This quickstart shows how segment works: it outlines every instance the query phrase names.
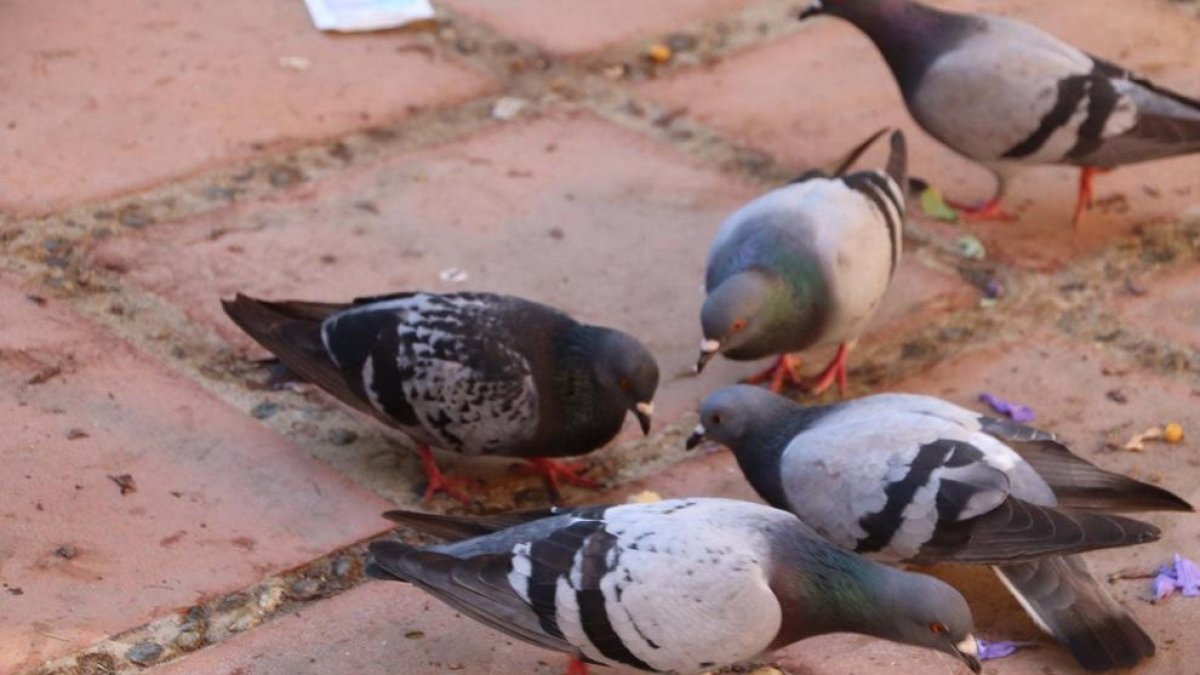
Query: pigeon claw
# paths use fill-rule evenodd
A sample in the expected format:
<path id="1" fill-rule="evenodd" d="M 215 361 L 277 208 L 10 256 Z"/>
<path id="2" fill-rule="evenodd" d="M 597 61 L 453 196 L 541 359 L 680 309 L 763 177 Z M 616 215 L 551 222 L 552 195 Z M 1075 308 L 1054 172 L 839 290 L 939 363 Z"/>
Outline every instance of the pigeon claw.
<path id="1" fill-rule="evenodd" d="M 598 489 L 603 486 L 599 483 L 578 474 L 591 466 L 583 461 L 574 463 L 558 462 L 545 458 L 534 458 L 526 460 L 531 465 L 531 469 L 539 473 L 546 479 L 551 493 L 556 501 L 561 500 L 560 485 L 560 480 L 581 487 L 592 489 Z"/>
<path id="2" fill-rule="evenodd" d="M 472 500 L 468 495 L 457 487 L 469 485 L 472 481 L 462 478 L 452 478 L 445 475 L 437 465 L 431 451 L 428 447 L 423 446 L 418 449 L 423 469 L 427 478 L 427 486 L 422 500 L 428 502 L 437 492 L 442 492 L 466 506 L 471 506 Z"/>
<path id="3" fill-rule="evenodd" d="M 1073 226 L 1078 227 L 1084 213 L 1091 208 L 1094 196 L 1093 187 L 1093 180 L 1096 175 L 1106 173 L 1111 170 L 1092 167 L 1083 167 L 1081 170 L 1077 200 L 1072 221 Z"/>
<path id="4" fill-rule="evenodd" d="M 961 218 L 968 222 L 991 221 L 1002 221 L 1007 222 L 1016 220 L 1016 217 L 1001 207 L 1001 198 L 998 196 L 978 204 L 972 205 L 947 200 L 947 204 L 956 211 Z"/>
<path id="5" fill-rule="evenodd" d="M 748 384 L 758 384 L 769 381 L 769 389 L 774 393 L 779 393 L 783 390 L 785 381 L 795 385 L 803 385 L 803 380 L 798 374 L 798 369 L 802 363 L 802 358 L 788 354 L 780 355 L 772 366 L 763 371 L 744 380 Z"/>
<path id="6" fill-rule="evenodd" d="M 588 675 L 589 671 L 587 664 L 577 655 L 572 655 L 568 667 L 566 671 L 566 675 Z"/>
<path id="7" fill-rule="evenodd" d="M 833 359 L 825 369 L 814 379 L 803 384 L 804 388 L 814 395 L 819 395 L 825 391 L 836 381 L 838 385 L 840 397 L 844 398 L 848 384 L 848 376 L 846 363 L 850 347 L 845 343 L 840 343 Z"/>

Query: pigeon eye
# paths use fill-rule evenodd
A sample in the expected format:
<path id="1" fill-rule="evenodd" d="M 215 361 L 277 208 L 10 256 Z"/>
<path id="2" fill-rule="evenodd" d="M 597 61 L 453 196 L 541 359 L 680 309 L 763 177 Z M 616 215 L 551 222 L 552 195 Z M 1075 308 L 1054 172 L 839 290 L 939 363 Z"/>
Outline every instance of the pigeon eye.
<path id="1" fill-rule="evenodd" d="M 621 390 L 625 391 L 629 391 L 632 387 L 632 382 L 629 377 L 624 377 L 619 380 L 618 385 Z"/>
<path id="2" fill-rule="evenodd" d="M 738 319 L 733 322 L 731 328 L 732 332 L 736 332 L 740 331 L 745 328 L 747 322 L 743 319 Z"/>
<path id="3" fill-rule="evenodd" d="M 710 416 L 710 419 L 713 425 L 718 425 L 722 422 L 722 417 L 719 413 L 715 413 Z"/>
<path id="4" fill-rule="evenodd" d="M 932 623 L 929 627 L 930 631 L 936 634 L 942 634 L 947 632 L 947 629 L 945 625 L 940 623 Z"/>

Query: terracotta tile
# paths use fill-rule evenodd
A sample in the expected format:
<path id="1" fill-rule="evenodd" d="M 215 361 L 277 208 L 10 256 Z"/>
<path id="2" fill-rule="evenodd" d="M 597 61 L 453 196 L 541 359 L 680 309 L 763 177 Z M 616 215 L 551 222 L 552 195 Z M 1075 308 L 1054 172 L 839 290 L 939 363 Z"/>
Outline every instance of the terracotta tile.
<path id="1" fill-rule="evenodd" d="M 774 155 L 800 169 L 828 163 L 881 126 L 903 127 L 911 142 L 912 172 L 940 185 L 948 195 L 967 201 L 989 196 L 993 185 L 988 173 L 952 153 L 918 130 L 908 116 L 890 73 L 869 41 L 848 24 L 832 19 L 818 19 L 787 38 L 731 56 L 711 67 L 683 71 L 672 77 L 640 85 L 641 94 L 670 107 L 684 106 L 693 119 L 741 142 Z M 1010 186 L 1011 203 L 1020 213 L 1017 223 L 988 223 L 943 229 L 947 237 L 970 231 L 981 237 L 994 257 L 1031 269 L 1050 270 L 1127 234 L 1133 226 L 1175 216 L 1200 200 L 1192 178 L 1200 169 L 1200 158 L 1193 156 L 1128 167 L 1096 179 L 1098 205 L 1076 231 L 1070 224 L 1078 172 L 1063 168 L 1037 168 Z M 1146 0 L 1107 0 L 1090 3 L 1087 21 L 1079 21 L 1077 5 L 1016 0 L 955 0 L 933 3 L 950 9 L 999 13 L 1031 22 L 1085 49 L 1143 72 L 1163 85 L 1194 95 L 1200 94 L 1200 75 L 1191 66 L 1200 56 L 1200 27 L 1164 4 Z"/>
<path id="2" fill-rule="evenodd" d="M 53 303 L 39 308 L 14 285 L 0 284 L 0 414 L 7 424 L 0 446 L 0 493 L 5 494 L 0 512 L 0 576 L 7 592 L 0 592 L 0 671 L 21 670 L 192 603 L 205 596 L 229 592 L 387 528 L 378 515 L 386 503 L 352 484 L 251 419 L 233 411 L 197 387 L 160 371 L 121 343 Z M 112 477 L 129 473 L 136 489 L 124 495 Z"/>
<path id="3" fill-rule="evenodd" d="M 240 673 L 244 675 L 323 674 L 327 675 L 399 672 L 414 675 L 496 673 L 535 673 L 539 675 L 556 675 L 566 671 L 567 656 L 522 643 L 463 616 L 422 591 L 407 584 L 373 581 L 344 594 L 322 602 L 152 671 L 166 675 L 190 673 Z M 603 673 L 630 675 L 640 671 L 604 668 Z"/>
<path id="4" fill-rule="evenodd" d="M 153 0 L 87 0 L 53 8 L 37 0 L 19 0 L 5 7 L 5 40 L 0 41 L 0 93 L 0 154 L 8 159 L 0 169 L 0 209 L 30 215 L 139 189 L 257 153 L 264 145 L 300 143 L 398 120 L 410 108 L 446 105 L 488 92 L 494 87 L 485 77 L 428 48 L 424 37 L 393 32 L 354 36 L 322 34 L 313 27 L 302 2 L 279 0 L 245 3 L 160 3 Z M 285 67 L 280 60 L 291 58 L 303 68 Z"/>
<path id="5" fill-rule="evenodd" d="M 537 45 L 553 54 L 573 56 L 595 51 L 642 36 L 648 37 L 751 4 L 750 0 L 657 0 L 653 2 L 642 2 L 638 0 L 610 0 L 603 2 L 588 0 L 507 0 L 501 3 L 484 0 L 443 0 L 453 9 L 485 23 L 503 34 Z"/>
<path id="6" fill-rule="evenodd" d="M 1139 297 L 1123 297 L 1115 303 L 1120 314 L 1141 330 L 1157 334 L 1185 348 L 1200 352 L 1200 264 L 1190 264 L 1165 274 L 1156 275 L 1138 282 L 1148 291 L 1146 295 Z"/>

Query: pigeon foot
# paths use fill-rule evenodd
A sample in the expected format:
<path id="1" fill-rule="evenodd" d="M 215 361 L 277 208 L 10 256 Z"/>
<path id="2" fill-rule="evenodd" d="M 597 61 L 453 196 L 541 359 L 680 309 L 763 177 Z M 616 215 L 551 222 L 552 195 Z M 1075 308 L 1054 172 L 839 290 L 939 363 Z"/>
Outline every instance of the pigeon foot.
<path id="1" fill-rule="evenodd" d="M 471 506 L 471 500 L 466 493 L 455 486 L 461 485 L 465 486 L 471 484 L 470 480 L 462 478 L 452 478 L 445 475 L 437 465 L 430 449 L 426 446 L 420 446 L 418 450 L 423 469 L 427 478 L 427 486 L 423 498 L 426 503 L 438 492 L 442 492 L 460 502 L 465 506 Z"/>
<path id="2" fill-rule="evenodd" d="M 790 354 L 785 354 L 780 356 L 772 366 L 763 371 L 744 380 L 748 384 L 759 384 L 765 382 L 770 382 L 769 389 L 774 393 L 780 393 L 783 389 L 785 380 L 795 385 L 804 385 L 801 377 L 797 374 L 800 366 L 803 362 L 801 358 Z"/>
<path id="3" fill-rule="evenodd" d="M 1091 207 L 1094 195 L 1092 183 L 1095 176 L 1099 174 L 1107 173 L 1112 170 L 1092 167 L 1084 167 L 1081 169 L 1077 201 L 1072 221 L 1073 226 L 1078 227 L 1083 214 Z"/>
<path id="4" fill-rule="evenodd" d="M 979 204 L 971 205 L 947 200 L 947 204 L 956 211 L 960 217 L 969 222 L 988 221 L 1000 221 L 1007 222 L 1016 220 L 1015 216 L 1005 210 L 1001 206 L 1001 197 L 995 197 Z"/>
<path id="5" fill-rule="evenodd" d="M 836 379 L 840 397 L 844 398 L 848 382 L 847 359 L 850 348 L 846 343 L 840 343 L 834 357 L 826 368 L 811 381 L 805 383 L 805 387 L 812 395 L 819 395 L 829 388 Z"/>
<path id="6" fill-rule="evenodd" d="M 542 475 L 548 482 L 550 490 L 556 501 L 560 499 L 560 480 L 578 486 L 593 489 L 602 487 L 600 483 L 584 477 L 578 474 L 591 466 L 584 461 L 574 462 L 558 462 L 545 458 L 532 458 L 527 460 L 531 470 Z"/>

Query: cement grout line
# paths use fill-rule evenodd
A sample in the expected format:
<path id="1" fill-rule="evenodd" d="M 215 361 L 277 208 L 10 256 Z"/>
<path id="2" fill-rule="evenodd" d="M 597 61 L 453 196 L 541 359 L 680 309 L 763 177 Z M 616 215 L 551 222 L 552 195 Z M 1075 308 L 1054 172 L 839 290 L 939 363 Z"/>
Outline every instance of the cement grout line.
<path id="1" fill-rule="evenodd" d="M 75 653 L 55 659 L 27 671 L 25 675 L 70 675 L 82 671 L 118 674 L 139 672 L 144 668 L 127 657 L 128 651 L 136 646 L 145 653 L 154 655 L 142 665 L 163 665 L 193 652 L 220 643 L 280 617 L 357 587 L 366 581 L 362 565 L 368 542 L 393 537 L 389 531 L 331 552 L 293 569 L 267 578 L 243 588 L 198 603 L 99 641 Z"/>

